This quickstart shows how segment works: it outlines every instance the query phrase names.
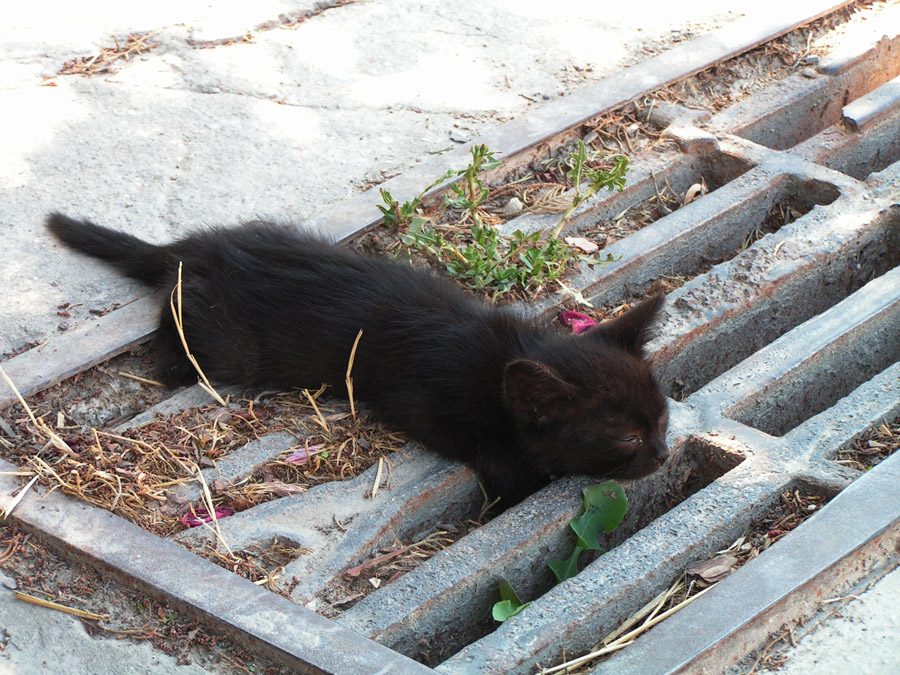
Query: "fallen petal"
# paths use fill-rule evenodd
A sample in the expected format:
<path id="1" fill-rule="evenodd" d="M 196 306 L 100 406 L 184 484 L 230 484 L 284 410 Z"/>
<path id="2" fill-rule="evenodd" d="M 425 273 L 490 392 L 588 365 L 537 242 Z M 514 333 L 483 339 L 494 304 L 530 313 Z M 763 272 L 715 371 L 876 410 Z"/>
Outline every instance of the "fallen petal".
<path id="1" fill-rule="evenodd" d="M 294 452 L 282 460 L 288 463 L 299 465 L 303 465 L 307 463 L 310 458 L 315 455 L 324 451 L 324 445 L 320 444 L 318 445 L 310 446 L 307 448 L 301 448 Z"/>
<path id="2" fill-rule="evenodd" d="M 720 555 L 713 559 L 699 562 L 692 565 L 686 568 L 685 572 L 690 575 L 697 576 L 709 583 L 715 583 L 733 572 L 738 561 L 734 556 L 728 555 Z"/>
<path id="3" fill-rule="evenodd" d="M 306 491 L 306 488 L 301 486 L 288 484 L 275 480 L 265 483 L 266 489 L 279 496 L 288 496 L 292 494 L 298 494 Z"/>
<path id="4" fill-rule="evenodd" d="M 571 246 L 573 246 L 588 254 L 596 252 L 599 250 L 599 246 L 595 243 L 585 238 L 579 237 L 567 237 L 563 240 Z"/>
<path id="5" fill-rule="evenodd" d="M 206 508 L 201 507 L 184 513 L 180 520 L 181 524 L 188 528 L 200 526 L 204 523 L 211 522 L 213 519 Z M 233 515 L 234 511 L 230 508 L 224 507 L 214 509 L 216 519 L 227 517 Z"/>
<path id="6" fill-rule="evenodd" d="M 568 328 L 575 334 L 579 334 L 594 326 L 598 325 L 597 321 L 586 315 L 575 311 L 563 311 L 557 317 L 561 324 Z"/>
<path id="7" fill-rule="evenodd" d="M 685 206 L 693 201 L 703 194 L 705 194 L 704 187 L 701 183 L 696 183 L 689 188 L 686 192 L 683 201 L 683 206 Z"/>

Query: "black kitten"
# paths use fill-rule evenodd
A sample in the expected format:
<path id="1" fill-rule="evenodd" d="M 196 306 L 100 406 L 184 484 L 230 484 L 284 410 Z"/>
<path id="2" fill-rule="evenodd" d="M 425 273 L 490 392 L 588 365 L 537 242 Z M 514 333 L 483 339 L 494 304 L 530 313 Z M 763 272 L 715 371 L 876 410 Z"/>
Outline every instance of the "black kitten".
<path id="1" fill-rule="evenodd" d="M 563 474 L 582 474 L 613 478 L 638 478 L 657 470 L 666 459 L 667 405 L 644 359 L 643 346 L 663 298 L 658 296 L 576 337 L 472 298 L 452 283 L 425 270 L 382 257 L 360 255 L 289 228 L 259 222 L 198 232 L 166 246 L 155 246 L 129 235 L 54 213 L 46 226 L 68 246 L 106 261 L 130 277 L 167 289 L 175 287 L 179 262 L 183 263 L 183 329 L 192 352 L 211 381 L 255 389 L 317 388 L 324 382 L 342 396 L 350 351 L 359 331 L 364 330 L 353 363 L 354 396 L 369 402 L 382 419 L 443 456 L 468 462 L 478 470 L 490 493 L 501 496 L 506 507 Z M 161 379 L 172 387 L 197 381 L 178 338 L 166 293 L 160 320 Z"/>

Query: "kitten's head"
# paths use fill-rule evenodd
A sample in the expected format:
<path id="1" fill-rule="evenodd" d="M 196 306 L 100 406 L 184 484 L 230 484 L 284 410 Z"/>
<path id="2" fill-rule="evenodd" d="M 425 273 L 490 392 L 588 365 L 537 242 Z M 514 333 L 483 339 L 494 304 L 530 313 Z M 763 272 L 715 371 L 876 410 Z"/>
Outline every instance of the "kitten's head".
<path id="1" fill-rule="evenodd" d="M 662 306 L 663 296 L 655 296 L 613 320 L 604 322 L 578 336 L 562 336 L 559 342 L 537 351 L 533 358 L 516 360 L 507 365 L 504 377 L 506 404 L 516 421 L 521 442 L 528 456 L 524 460 L 548 475 L 582 474 L 608 478 L 635 479 L 649 474 L 660 468 L 668 456 L 665 438 L 668 419 L 667 402 L 653 377 L 643 351 L 650 329 Z"/>

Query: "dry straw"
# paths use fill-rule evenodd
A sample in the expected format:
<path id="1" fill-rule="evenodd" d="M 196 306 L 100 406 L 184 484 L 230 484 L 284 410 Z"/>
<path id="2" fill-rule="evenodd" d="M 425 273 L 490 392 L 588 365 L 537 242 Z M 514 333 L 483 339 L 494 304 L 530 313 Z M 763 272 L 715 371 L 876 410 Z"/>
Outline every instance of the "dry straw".
<path id="1" fill-rule="evenodd" d="M 63 440 L 51 429 L 46 425 L 42 419 L 37 419 L 13 382 L 4 370 L 0 365 L 0 374 L 17 398 L 36 428 L 45 435 L 52 445 L 70 456 L 75 457 L 77 456 L 68 444 Z"/>
<path id="2" fill-rule="evenodd" d="M 170 296 L 170 304 L 177 331 L 181 340 L 183 347 L 188 358 L 200 376 L 199 386 L 217 401 L 220 405 L 225 406 L 227 405 L 226 401 L 220 396 L 212 386 L 199 365 L 196 359 L 191 353 L 187 343 L 183 328 L 182 299 L 182 269 L 183 263 L 179 262 L 177 283 Z"/>
<path id="3" fill-rule="evenodd" d="M 631 617 L 618 629 L 608 636 L 591 652 L 582 656 L 550 668 L 539 671 L 539 675 L 549 675 L 563 671 L 568 672 L 593 660 L 613 653 L 633 643 L 638 636 L 682 609 L 714 587 L 715 584 L 686 599 L 662 613 L 658 612 L 672 596 L 684 588 L 684 578 L 682 577 L 671 587 L 660 594 Z M 628 627 L 632 626 L 643 619 L 641 625 L 626 633 L 622 634 Z"/>
<path id="4" fill-rule="evenodd" d="M 70 607 L 36 597 L 16 590 L 14 594 L 17 599 L 46 608 L 51 609 L 86 619 L 108 621 L 110 620 L 109 616 L 98 614 L 91 612 Z"/>
<path id="5" fill-rule="evenodd" d="M 37 480 L 38 476 L 34 475 L 29 483 L 15 491 L 12 495 L 9 496 L 9 501 L 0 511 L 4 520 L 9 516 Z M 22 475 L 22 473 L 16 473 L 13 475 Z"/>
<path id="6" fill-rule="evenodd" d="M 352 418 L 355 424 L 357 420 L 353 391 L 353 381 L 351 375 L 357 348 L 360 340 L 363 334 L 363 330 L 361 328 L 357 335 L 351 350 L 345 380 L 351 411 Z"/>
<path id="7" fill-rule="evenodd" d="M 223 536 L 220 529 L 218 519 L 210 490 L 203 474 L 199 467 L 197 469 L 197 479 L 200 483 L 202 488 L 202 493 L 207 511 L 213 523 L 212 529 L 201 517 L 200 521 L 207 528 L 212 530 L 218 541 L 227 551 L 230 557 L 234 558 L 235 556 L 232 550 L 228 545 Z"/>

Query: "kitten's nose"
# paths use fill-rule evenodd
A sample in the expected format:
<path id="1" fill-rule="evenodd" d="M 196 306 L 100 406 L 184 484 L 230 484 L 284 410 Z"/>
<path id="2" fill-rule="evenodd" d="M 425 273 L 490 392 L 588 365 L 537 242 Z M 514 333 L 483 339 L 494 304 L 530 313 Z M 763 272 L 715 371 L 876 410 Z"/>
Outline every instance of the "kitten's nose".
<path id="1" fill-rule="evenodd" d="M 650 446 L 653 458 L 661 464 L 665 462 L 669 456 L 669 450 L 663 437 L 655 437 L 650 441 Z"/>

